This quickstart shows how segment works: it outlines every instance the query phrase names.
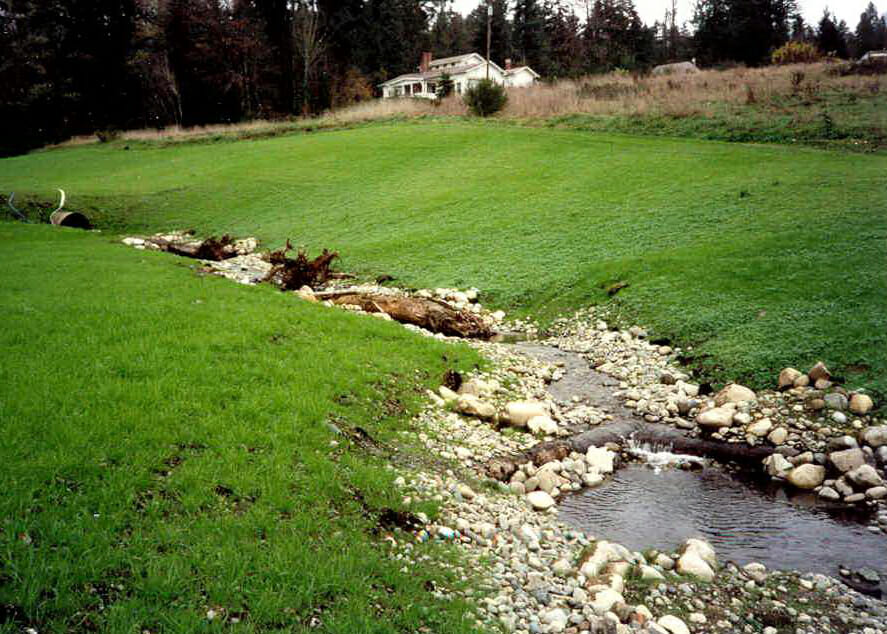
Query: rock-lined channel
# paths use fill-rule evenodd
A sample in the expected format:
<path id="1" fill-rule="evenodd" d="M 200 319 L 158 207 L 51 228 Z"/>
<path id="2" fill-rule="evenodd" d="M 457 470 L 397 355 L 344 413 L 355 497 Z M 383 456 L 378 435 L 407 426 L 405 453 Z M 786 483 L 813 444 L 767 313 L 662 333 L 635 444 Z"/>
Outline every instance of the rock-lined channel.
<path id="1" fill-rule="evenodd" d="M 568 524 L 602 535 L 635 550 L 650 548 L 672 549 L 692 537 L 703 536 L 714 546 L 719 556 L 743 565 L 756 560 L 771 569 L 787 569 L 822 573 L 837 577 L 840 567 L 887 569 L 887 545 L 883 536 L 874 534 L 844 511 L 829 512 L 815 503 L 815 496 L 804 494 L 792 498 L 783 487 L 766 487 L 743 480 L 718 468 L 706 468 L 701 471 L 666 469 L 658 471 L 643 465 L 630 465 L 618 471 L 604 486 L 567 496 L 560 506 L 560 518 Z"/>
<path id="2" fill-rule="evenodd" d="M 657 469 L 641 464 L 630 464 L 618 470 L 604 485 L 567 495 L 559 506 L 562 521 L 577 528 L 613 540 L 635 550 L 675 548 L 690 538 L 704 536 L 722 557 L 742 565 L 757 561 L 772 569 L 816 572 L 838 577 L 841 568 L 887 570 L 887 542 L 882 535 L 872 534 L 865 525 L 871 514 L 830 507 L 809 493 L 792 491 L 774 483 L 763 482 L 759 473 L 749 476 L 729 472 L 717 466 L 708 466 L 701 470 Z M 639 420 L 614 395 L 619 382 L 592 369 L 582 355 L 535 343 L 520 343 L 515 346 L 519 351 L 545 363 L 556 363 L 564 372 L 560 379 L 549 384 L 548 391 L 555 400 L 565 403 L 577 399 L 590 401 L 611 415 L 612 420 L 594 428 L 596 433 L 627 439 L 631 436 L 682 437 L 679 431 Z"/>
<path id="3" fill-rule="evenodd" d="M 426 499 L 439 503 L 435 518 L 416 512 L 407 531 L 397 527 L 383 535 L 391 556 L 408 568 L 433 563 L 459 575 L 462 582 L 433 590 L 440 597 L 461 596 L 474 599 L 476 621 L 519 634 L 699 634 L 745 632 L 812 634 L 887 634 L 887 604 L 859 594 L 830 576 L 811 572 L 810 562 L 785 571 L 769 570 L 758 560 L 741 568 L 700 539 L 675 544 L 661 526 L 634 552 L 613 540 L 617 527 L 593 515 L 581 531 L 557 517 L 588 488 L 616 494 L 625 477 L 642 472 L 618 464 L 618 459 L 659 459 L 637 443 L 670 444 L 676 451 L 734 461 L 763 478 L 762 458 L 771 477 L 850 508 L 874 510 L 878 517 L 867 528 L 874 540 L 887 529 L 887 489 L 883 467 L 887 462 L 887 420 L 867 415 L 873 404 L 868 396 L 833 385 L 827 368 L 820 362 L 805 374 L 788 367 L 779 374 L 779 391 L 755 392 L 732 383 L 712 397 L 679 366 L 682 350 L 649 341 L 643 327 L 615 330 L 590 309 L 554 323 L 544 344 L 468 341 L 491 362 L 464 377 L 447 371 L 438 390 L 428 390 L 428 403 L 401 434 L 424 451 L 401 454 L 391 447 L 389 468 L 399 473 L 393 482 L 406 508 Z M 360 291 L 426 298 L 478 316 L 492 329 L 530 337 L 538 332 L 533 322 L 505 321 L 503 313 L 482 308 L 476 289 L 387 289 L 359 286 Z M 712 505 L 698 492 L 679 484 L 681 502 L 703 505 L 701 536 L 712 530 L 723 538 L 719 509 L 730 500 L 729 487 L 716 488 Z M 222 270 L 207 262 L 202 270 L 254 285 L 251 261 L 269 263 L 259 255 L 227 259 Z M 457 563 L 433 556 L 415 542 L 455 540 L 467 558 Z M 854 575 L 856 585 L 878 583 L 879 559 L 866 557 L 866 568 Z M 342 442 L 364 445 L 333 424 L 330 451 L 339 451 Z M 338 308 L 391 320 L 384 309 L 344 303 Z M 629 481 L 629 491 L 618 504 L 625 506 L 646 496 L 643 483 Z M 867 546 L 842 532 L 839 537 L 847 549 L 865 554 Z M 408 322 L 405 327 L 442 340 L 465 341 L 430 332 Z M 313 289 L 301 288 L 295 295 L 306 301 L 319 301 Z M 326 288 L 321 298 L 342 295 L 342 288 Z M 471 569 L 482 573 L 477 584 L 467 583 Z M 667 538 L 666 552 L 650 548 Z M 743 497 L 758 502 L 758 490 Z M 640 504 L 649 516 L 651 504 Z M 723 478 L 727 471 L 710 471 Z"/>

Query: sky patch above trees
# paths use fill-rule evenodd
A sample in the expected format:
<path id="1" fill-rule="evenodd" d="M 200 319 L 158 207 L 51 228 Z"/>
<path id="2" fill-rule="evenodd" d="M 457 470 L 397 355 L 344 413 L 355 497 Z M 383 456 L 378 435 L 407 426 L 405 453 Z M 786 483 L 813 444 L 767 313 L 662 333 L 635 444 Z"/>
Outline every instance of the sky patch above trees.
<path id="1" fill-rule="evenodd" d="M 855 24 L 868 4 L 868 0 L 799 0 L 798 4 L 801 14 L 808 23 L 817 23 L 826 8 L 840 20 L 844 20 L 849 24 Z M 635 5 L 640 16 L 647 23 L 662 19 L 666 10 L 671 4 L 670 0 L 636 0 Z M 694 0 L 678 0 L 678 23 L 688 22 L 693 15 Z M 468 14 L 478 6 L 478 0 L 454 0 L 453 7 L 462 14 Z"/>

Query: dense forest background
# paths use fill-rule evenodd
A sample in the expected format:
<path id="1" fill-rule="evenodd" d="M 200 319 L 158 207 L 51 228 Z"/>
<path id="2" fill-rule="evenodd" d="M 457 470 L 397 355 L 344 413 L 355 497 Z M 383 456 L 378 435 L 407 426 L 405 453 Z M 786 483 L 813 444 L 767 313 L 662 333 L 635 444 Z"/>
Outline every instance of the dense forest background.
<path id="1" fill-rule="evenodd" d="M 465 17 L 452 10 L 449 0 L 0 0 L 0 155 L 17 153 L 78 134 L 179 124 L 184 126 L 309 114 L 375 97 L 378 83 L 415 68 L 424 49 L 439 57 L 486 49 L 487 1 Z M 764 64 L 774 49 L 790 39 L 814 42 L 823 52 L 845 57 L 887 47 L 887 25 L 873 4 L 863 13 L 855 31 L 826 12 L 818 24 L 806 25 L 793 0 L 698 0 L 693 16 L 677 16 L 673 2 L 653 25 L 644 24 L 630 0 L 489 0 L 493 60 L 502 65 L 506 57 L 531 66 L 549 80 L 620 69 L 642 72 L 656 64 L 696 58 L 701 65 Z"/>

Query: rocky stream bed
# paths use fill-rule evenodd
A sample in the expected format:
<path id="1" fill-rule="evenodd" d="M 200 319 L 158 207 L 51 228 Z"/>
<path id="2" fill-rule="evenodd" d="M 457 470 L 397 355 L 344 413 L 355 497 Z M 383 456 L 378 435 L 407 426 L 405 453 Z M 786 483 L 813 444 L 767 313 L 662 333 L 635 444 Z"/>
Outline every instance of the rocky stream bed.
<path id="1" fill-rule="evenodd" d="M 425 298 L 470 314 L 490 328 L 525 334 L 491 341 L 469 340 L 491 363 L 486 371 L 472 376 L 446 376 L 404 438 L 424 446 L 424 459 L 392 461 L 405 505 L 430 498 L 441 503 L 436 520 L 417 514 L 422 527 L 391 531 L 384 536 L 392 555 L 407 566 L 430 565 L 418 543 L 432 539 L 455 542 L 467 560 L 458 564 L 434 561 L 431 565 L 455 566 L 465 587 L 434 589 L 442 597 L 466 595 L 478 605 L 478 624 L 518 633 L 749 632 L 815 634 L 834 632 L 887 633 L 887 606 L 879 599 L 881 578 L 887 568 L 887 493 L 883 470 L 887 457 L 887 425 L 872 413 L 874 403 L 868 395 L 848 390 L 820 363 L 805 373 L 787 367 L 774 381 L 774 389 L 756 393 L 741 385 L 729 385 L 714 395 L 679 365 L 681 350 L 650 342 L 643 328 L 615 329 L 591 309 L 559 322 L 542 339 L 532 323 L 511 322 L 479 305 L 477 290 L 431 289 L 415 292 L 361 284 L 358 291 Z M 203 263 L 222 275 L 246 284 L 258 283 L 271 267 L 263 257 L 247 252 L 225 261 Z M 386 312 L 345 304 L 337 307 L 390 320 Z M 296 292 L 301 301 L 319 301 L 318 289 L 303 288 Z M 456 342 L 466 342 L 405 324 L 422 334 Z M 127 239 L 127 244 L 144 249 L 144 241 Z M 506 343 L 524 337 L 535 341 Z"/>

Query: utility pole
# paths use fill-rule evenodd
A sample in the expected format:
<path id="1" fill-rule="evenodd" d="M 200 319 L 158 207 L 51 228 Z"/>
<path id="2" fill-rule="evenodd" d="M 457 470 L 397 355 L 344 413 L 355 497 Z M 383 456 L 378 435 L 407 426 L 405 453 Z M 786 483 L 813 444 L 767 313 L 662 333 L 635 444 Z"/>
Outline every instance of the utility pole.
<path id="1" fill-rule="evenodd" d="M 491 30 L 492 8 L 492 0 L 488 0 L 487 5 L 487 28 L 486 51 L 486 79 L 489 80 L 490 76 L 490 62 L 491 40 Z"/>

